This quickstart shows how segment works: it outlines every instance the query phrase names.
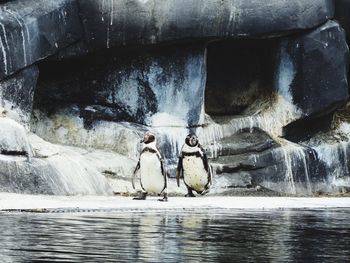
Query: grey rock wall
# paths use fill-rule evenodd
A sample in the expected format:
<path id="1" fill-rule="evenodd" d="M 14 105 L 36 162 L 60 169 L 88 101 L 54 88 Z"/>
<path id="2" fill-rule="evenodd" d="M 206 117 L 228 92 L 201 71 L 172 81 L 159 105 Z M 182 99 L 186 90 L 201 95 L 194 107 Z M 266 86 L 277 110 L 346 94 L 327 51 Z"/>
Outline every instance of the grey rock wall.
<path id="1" fill-rule="evenodd" d="M 36 89 L 38 74 L 39 76 L 39 71 L 37 66 L 33 65 L 24 69 L 9 77 L 1 81 L 0 82 L 0 103 L 4 110 L 8 111 L 12 111 L 18 114 L 18 122 L 28 126 L 33 107 L 33 103 L 34 93 Z"/>
<path id="2" fill-rule="evenodd" d="M 82 38 L 82 29 L 78 15 L 78 7 L 76 1 L 64 0 L 51 1 L 41 0 L 31 0 L 25 1 L 19 0 L 2 4 L 0 10 L 0 78 L 3 78 L 50 55 Z"/>
<path id="3" fill-rule="evenodd" d="M 347 74 L 349 59 L 349 50 L 346 42 L 344 30 L 335 21 L 330 21 L 310 32 L 294 37 L 288 38 L 282 41 L 277 65 L 278 69 L 281 73 L 277 77 L 277 85 L 281 85 L 283 78 L 286 78 L 285 71 L 289 71 L 292 81 L 290 88 L 292 95 L 294 104 L 302 111 L 304 116 L 310 117 L 311 116 L 316 117 L 321 115 L 325 115 L 344 105 L 348 98 L 348 89 Z"/>
<path id="4" fill-rule="evenodd" d="M 238 37 L 246 37 L 273 36 L 315 27 L 333 16 L 333 5 L 331 0 L 306 0 L 302 1 L 268 0 L 235 1 L 225 0 L 204 1 L 198 0 L 150 0 L 146 1 L 132 0 L 124 0 L 120 1 L 112 0 L 103 1 L 87 0 L 81 0 L 79 3 L 86 35 L 87 42 L 94 48 L 108 48 L 114 46 L 142 44 L 149 44 L 192 39 Z"/>
<path id="5" fill-rule="evenodd" d="M 335 5 L 335 18 L 340 24 L 344 29 L 346 33 L 347 37 L 347 41 L 350 42 L 350 1 L 348 0 L 338 0 L 334 1 Z"/>
<path id="6" fill-rule="evenodd" d="M 92 56 L 87 60 L 75 62 L 73 66 L 68 63 L 60 63 L 53 62 L 41 65 L 43 77 L 36 92 L 36 103 L 43 109 L 58 109 L 68 104 L 78 105 L 81 110 L 81 116 L 89 123 L 99 120 L 120 121 L 127 121 L 152 126 L 152 115 L 159 113 L 163 113 L 178 119 L 182 123 L 176 123 L 172 125 L 193 126 L 203 122 L 203 108 L 206 74 L 206 53 L 203 45 L 167 47 L 144 51 L 140 51 L 135 49 L 101 55 Z M 48 72 L 45 67 L 56 67 L 55 74 Z M 154 125 L 165 125 L 159 122 Z M 48 75 L 45 78 L 45 71 Z"/>

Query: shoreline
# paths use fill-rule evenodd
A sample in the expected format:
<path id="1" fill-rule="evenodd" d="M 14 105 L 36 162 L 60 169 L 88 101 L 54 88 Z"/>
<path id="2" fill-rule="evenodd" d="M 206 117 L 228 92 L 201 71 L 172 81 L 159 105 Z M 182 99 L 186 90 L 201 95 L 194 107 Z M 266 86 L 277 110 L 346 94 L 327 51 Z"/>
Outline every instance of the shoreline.
<path id="1" fill-rule="evenodd" d="M 192 211 L 207 212 L 219 210 L 228 211 L 240 210 L 293 209 L 321 209 L 350 208 L 350 197 L 273 197 L 214 196 L 190 198 L 180 197 L 169 197 L 169 202 L 159 202 L 157 197 L 150 197 L 146 200 L 132 200 L 132 197 L 110 196 L 59 196 L 37 195 L 31 195 L 8 193 L 0 193 L 0 211 L 3 212 L 71 212 L 88 211 L 86 212 L 113 211 L 128 212 L 132 211 L 136 212 L 165 211 Z"/>

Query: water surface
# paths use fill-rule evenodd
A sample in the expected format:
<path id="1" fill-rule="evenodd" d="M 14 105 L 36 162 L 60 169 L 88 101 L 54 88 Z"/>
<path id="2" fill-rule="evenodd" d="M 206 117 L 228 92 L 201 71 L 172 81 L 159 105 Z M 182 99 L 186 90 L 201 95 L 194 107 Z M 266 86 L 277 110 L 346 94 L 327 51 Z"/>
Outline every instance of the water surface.
<path id="1" fill-rule="evenodd" d="M 49 261 L 62 262 L 235 262 L 239 261 L 258 262 L 347 262 L 350 258 L 350 209 L 333 209 L 331 210 L 283 210 L 253 211 L 231 210 L 210 212 L 186 211 L 142 212 L 103 212 L 83 213 L 79 212 L 69 213 L 0 213 L 1 244 L 0 248 L 1 262 L 45 262 Z"/>

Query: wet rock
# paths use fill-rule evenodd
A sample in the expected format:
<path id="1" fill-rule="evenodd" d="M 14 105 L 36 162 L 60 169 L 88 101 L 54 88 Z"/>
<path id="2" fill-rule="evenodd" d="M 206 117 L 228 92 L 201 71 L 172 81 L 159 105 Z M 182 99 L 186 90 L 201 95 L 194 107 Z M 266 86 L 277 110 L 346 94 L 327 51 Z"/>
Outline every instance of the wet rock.
<path id="1" fill-rule="evenodd" d="M 286 147 L 277 147 L 279 148 L 272 149 L 256 154 L 248 154 L 229 156 L 215 160 L 216 166 L 216 176 L 220 178 L 223 174 L 230 185 L 231 183 L 230 174 L 234 183 L 237 174 L 241 174 L 243 172 L 251 177 L 251 185 L 259 185 L 270 190 L 281 193 L 308 195 L 312 194 L 313 189 L 311 182 L 311 172 L 309 168 L 312 162 L 310 161 L 313 156 L 313 152 L 309 153 L 307 149 L 303 149 L 302 147 L 293 149 Z"/>
<path id="2" fill-rule="evenodd" d="M 218 157 L 210 160 L 215 172 L 215 176 L 220 183 L 220 187 L 229 186 L 232 188 L 237 187 L 246 187 L 261 186 L 272 191 L 281 193 L 309 195 L 313 191 L 311 183 L 317 181 L 313 176 L 317 175 L 316 168 L 317 164 L 314 150 L 281 140 L 279 144 L 261 130 L 254 130 L 251 132 L 241 132 L 234 135 L 219 142 L 223 149 L 229 148 L 237 150 L 226 151 L 221 154 L 219 150 Z"/>
<path id="3" fill-rule="evenodd" d="M 0 117 L 0 154 L 9 155 L 27 155 L 27 156 L 31 155 L 31 150 L 26 131 L 23 126 L 11 119 L 4 117 Z"/>
<path id="4" fill-rule="evenodd" d="M 16 112 L 18 116 L 17 120 L 24 125 L 28 125 L 33 106 L 33 98 L 39 72 L 38 68 L 36 66 L 32 66 L 22 70 L 15 74 L 4 80 L 0 81 L 0 99 L 1 105 L 4 110 Z"/>
<path id="5" fill-rule="evenodd" d="M 107 170 L 112 171 L 124 177 L 131 175 L 129 171 L 130 163 L 134 164 L 135 161 L 111 152 L 99 151 L 90 152 L 81 148 L 68 147 L 52 144 L 43 140 L 36 135 L 30 134 L 29 139 L 34 151 L 34 156 L 29 160 L 25 157 L 10 155 L 0 154 L 0 191 L 33 194 L 75 195 L 81 194 L 86 195 L 112 195 L 112 189 L 106 177 L 103 175 L 102 170 Z M 113 163 L 108 162 L 113 159 Z"/>
<path id="6" fill-rule="evenodd" d="M 259 129 L 249 130 L 245 129 L 240 132 L 236 133 L 229 137 L 226 137 L 220 140 L 220 148 L 218 153 L 221 157 L 240 154 L 252 153 L 256 152 L 256 153 L 264 151 L 277 145 L 277 143 L 268 135 L 263 131 Z"/>
<path id="7" fill-rule="evenodd" d="M 94 48 L 108 48 L 114 46 L 157 43 L 193 39 L 202 39 L 236 37 L 249 37 L 272 36 L 291 33 L 291 32 L 315 27 L 333 16 L 333 2 L 329 0 L 286 1 L 278 0 L 271 1 L 267 0 L 234 1 L 224 0 L 207 1 L 193 0 L 155 0 L 151 1 L 127 0 L 118 1 L 114 0 L 103 1 L 89 0 L 80 0 L 79 3 L 88 44 Z"/>
<path id="8" fill-rule="evenodd" d="M 305 118 L 295 121 L 288 125 L 283 128 L 283 137 L 290 141 L 297 142 L 304 141 L 309 139 L 316 134 L 321 131 L 328 131 L 332 125 L 333 119 L 333 113 L 332 113 L 316 118 Z"/>
<path id="9" fill-rule="evenodd" d="M 283 72 L 276 76 L 277 85 L 282 85 L 289 77 L 292 81 L 290 88 L 294 104 L 303 112 L 302 117 L 316 117 L 330 113 L 344 104 L 348 97 L 347 71 L 349 51 L 345 39 L 345 35 L 343 30 L 337 22 L 330 21 L 310 32 L 284 40 L 281 45 L 277 72 Z"/>
<path id="10" fill-rule="evenodd" d="M 198 125 L 203 117 L 203 101 L 206 75 L 205 58 L 205 51 L 202 45 L 197 46 L 183 46 L 159 48 L 154 50 L 140 51 L 133 49 L 110 53 L 97 54 L 77 61 L 58 62 L 47 63 L 40 66 L 41 72 L 41 77 L 35 99 L 38 108 L 48 111 L 53 111 L 63 105 L 68 104 L 76 104 L 80 108 L 81 114 L 89 126 L 94 121 L 102 120 L 115 121 L 126 121 L 149 125 L 162 125 L 162 123 L 154 123 L 153 114 L 164 113 L 177 119 L 177 123 L 170 124 L 186 126 Z"/>
<path id="11" fill-rule="evenodd" d="M 82 38 L 82 30 L 78 14 L 78 7 L 76 1 L 62 0 L 53 1 L 39 0 L 30 0 L 24 1 L 16 1 L 8 2 L 1 6 L 0 11 L 0 33 L 1 37 L 0 44 L 0 79 L 8 76 L 20 69 L 32 64 L 37 61 L 44 58 L 73 43 Z"/>
<path id="12" fill-rule="evenodd" d="M 85 195 L 104 194 L 111 194 L 112 192 L 106 178 L 95 169 L 92 164 L 87 164 L 84 159 L 68 153 L 68 155 L 54 155 L 46 159 L 32 158 L 29 163 L 24 157 L 5 156 L 0 154 L 0 190 L 4 192 L 10 192 L 32 194 L 67 195 L 76 195 L 81 194 Z"/>
<path id="13" fill-rule="evenodd" d="M 226 192 L 231 190 L 231 191 L 239 189 L 248 189 L 253 187 L 253 183 L 251 174 L 247 172 L 242 171 L 234 174 L 228 173 L 223 173 L 214 177 L 213 180 L 213 184 L 210 190 L 210 194 L 222 194 Z"/>
<path id="14" fill-rule="evenodd" d="M 25 157 L 20 157 L 8 156 L 0 155 L 0 191 L 3 192 L 21 193 L 30 194 L 54 194 L 56 190 L 49 186 L 50 182 L 40 175 L 48 171 L 48 166 L 46 162 L 41 160 L 33 159 L 29 163 Z"/>
<path id="15" fill-rule="evenodd" d="M 103 121 L 99 121 L 95 122 L 92 128 L 86 129 L 84 126 L 84 121 L 79 115 L 79 110 L 75 107 L 68 107 L 50 116 L 37 110 L 34 111 L 31 126 L 31 131 L 47 141 L 57 144 L 75 146 L 85 148 L 89 148 L 111 150 L 129 157 L 135 159 L 139 157 L 139 142 L 145 131 L 145 127 L 131 123 L 127 123 L 121 122 L 119 123 Z"/>
<path id="16" fill-rule="evenodd" d="M 258 169 L 252 170 L 250 171 L 254 184 L 263 186 L 264 188 L 281 193 L 297 195 L 311 195 L 315 191 L 315 187 L 314 183 L 316 183 L 314 176 L 317 176 L 317 159 L 313 150 L 299 145 L 287 144 L 275 149 L 270 154 L 271 159 Z"/>
<path id="17" fill-rule="evenodd" d="M 272 138 L 263 131 L 259 129 L 250 130 L 244 130 L 233 135 L 222 139 L 217 143 L 221 146 L 218 147 L 217 156 L 212 156 L 210 152 L 208 152 L 209 158 L 212 158 L 211 163 L 217 176 L 225 175 L 226 178 L 228 174 L 237 174 L 242 171 L 248 171 L 262 168 L 270 164 L 274 158 L 273 157 L 273 150 L 279 145 Z"/>
<path id="18" fill-rule="evenodd" d="M 350 186 L 350 172 L 349 168 L 350 156 L 349 152 L 350 150 L 350 145 L 348 139 L 344 141 L 337 137 L 337 132 L 333 131 L 327 133 L 329 138 L 324 138 L 324 141 L 319 141 L 320 138 L 314 137 L 314 142 L 310 142 L 316 154 L 317 158 L 316 174 L 312 176 L 312 180 L 317 187 L 318 190 L 325 193 L 337 193 L 341 192 L 342 188 Z M 312 145 L 317 141 L 316 145 Z"/>

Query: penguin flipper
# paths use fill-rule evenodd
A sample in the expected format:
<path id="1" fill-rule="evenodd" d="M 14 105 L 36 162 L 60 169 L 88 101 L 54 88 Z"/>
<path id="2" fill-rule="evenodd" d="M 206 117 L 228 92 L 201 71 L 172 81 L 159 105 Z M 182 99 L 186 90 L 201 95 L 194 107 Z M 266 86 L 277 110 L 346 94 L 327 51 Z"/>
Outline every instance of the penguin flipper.
<path id="1" fill-rule="evenodd" d="M 132 181 L 132 185 L 133 189 L 135 189 L 135 185 L 134 181 L 136 177 L 136 174 L 140 167 L 140 160 L 139 160 L 135 169 L 132 176 L 131 181 Z"/>
<path id="2" fill-rule="evenodd" d="M 161 158 L 159 158 L 161 167 L 161 171 L 164 179 L 164 187 L 162 191 L 160 192 L 163 193 L 167 188 L 167 173 L 164 167 L 164 166 L 163 162 Z"/>
<path id="3" fill-rule="evenodd" d="M 178 187 L 180 187 L 180 177 L 183 170 L 182 156 L 179 157 L 179 158 L 176 174 L 176 178 Z"/>
<path id="4" fill-rule="evenodd" d="M 201 150 L 203 154 L 201 158 L 202 158 L 203 163 L 205 170 L 209 173 L 210 168 L 209 167 L 208 159 L 204 149 L 203 149 L 201 145 L 199 145 L 199 147 Z"/>

